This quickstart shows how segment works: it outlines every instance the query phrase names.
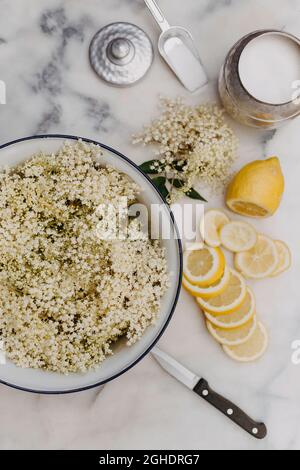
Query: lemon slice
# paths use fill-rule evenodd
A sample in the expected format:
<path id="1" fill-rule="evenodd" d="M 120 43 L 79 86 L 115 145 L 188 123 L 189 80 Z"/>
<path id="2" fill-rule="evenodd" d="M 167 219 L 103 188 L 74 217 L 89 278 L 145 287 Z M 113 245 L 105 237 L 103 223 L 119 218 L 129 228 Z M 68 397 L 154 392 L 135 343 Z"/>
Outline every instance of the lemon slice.
<path id="1" fill-rule="evenodd" d="M 263 356 L 267 349 L 268 345 L 268 334 L 264 325 L 260 322 L 258 322 L 256 329 L 250 338 L 244 343 L 239 345 L 233 346 L 223 346 L 225 353 L 233 359 L 239 362 L 252 362 L 257 360 Z"/>
<path id="2" fill-rule="evenodd" d="M 245 281 L 241 275 L 237 272 L 233 270 L 230 270 L 230 280 L 228 285 L 224 292 L 218 296 L 207 300 L 197 297 L 196 300 L 202 309 L 206 312 L 218 315 L 229 314 L 239 309 L 244 301 L 247 294 L 247 289 Z"/>
<path id="3" fill-rule="evenodd" d="M 284 242 L 280 241 L 275 241 L 275 243 L 277 250 L 279 258 L 279 261 L 275 270 L 271 275 L 271 277 L 274 277 L 286 271 L 290 268 L 291 264 L 291 253 L 289 248 Z"/>
<path id="4" fill-rule="evenodd" d="M 187 279 L 183 278 L 183 286 L 192 296 L 197 297 L 201 297 L 207 299 L 218 296 L 225 290 L 229 283 L 230 279 L 230 271 L 228 267 L 225 267 L 225 270 L 223 276 L 220 280 L 213 284 L 209 287 L 203 288 L 194 285 L 190 283 Z"/>
<path id="5" fill-rule="evenodd" d="M 196 285 L 200 287 L 208 287 L 217 282 L 222 278 L 225 270 L 225 257 L 222 251 L 218 248 L 214 248 L 204 245 L 202 249 L 192 250 L 188 250 L 184 253 L 183 262 L 183 269 L 184 277 L 188 280 L 190 284 Z"/>
<path id="6" fill-rule="evenodd" d="M 222 227 L 230 222 L 230 220 L 227 215 L 223 212 L 219 210 L 208 210 L 205 214 L 201 221 L 200 228 L 201 234 L 203 238 L 208 245 L 212 247 L 219 247 L 221 244 L 219 233 Z"/>
<path id="7" fill-rule="evenodd" d="M 254 333 L 257 327 L 257 318 L 255 315 L 249 322 L 237 329 L 231 330 L 219 328 L 214 325 L 207 320 L 207 327 L 210 333 L 220 344 L 230 346 L 237 346 L 243 344 L 249 340 Z"/>
<path id="8" fill-rule="evenodd" d="M 256 304 L 254 295 L 252 291 L 248 287 L 246 296 L 244 301 L 238 310 L 230 314 L 219 315 L 211 314 L 213 313 L 204 312 L 206 319 L 212 324 L 219 328 L 230 330 L 233 330 L 241 327 L 248 323 L 255 316 L 256 308 Z"/>
<path id="9" fill-rule="evenodd" d="M 235 258 L 235 265 L 237 269 L 243 273 L 246 277 L 254 279 L 262 279 L 267 277 L 274 273 L 279 263 L 279 257 L 275 242 L 268 237 L 263 235 L 258 235 L 257 243 L 252 249 L 246 252 L 238 253 Z"/>
<path id="10" fill-rule="evenodd" d="M 236 253 L 250 250 L 254 247 L 257 241 L 257 233 L 253 226 L 245 222 L 239 221 L 226 224 L 221 230 L 220 233 L 221 244 L 227 249 L 232 252 Z"/>

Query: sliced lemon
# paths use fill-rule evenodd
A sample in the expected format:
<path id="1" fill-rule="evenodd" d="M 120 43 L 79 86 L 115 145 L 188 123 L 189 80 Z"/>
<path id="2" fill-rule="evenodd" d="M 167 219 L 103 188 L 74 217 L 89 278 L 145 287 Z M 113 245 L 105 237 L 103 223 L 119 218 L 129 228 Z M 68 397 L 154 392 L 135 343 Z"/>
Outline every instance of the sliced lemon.
<path id="1" fill-rule="evenodd" d="M 243 303 L 236 311 L 230 314 L 218 315 L 207 312 L 204 312 L 206 319 L 212 324 L 219 328 L 230 330 L 233 330 L 241 327 L 248 323 L 255 316 L 256 308 L 256 304 L 254 295 L 251 289 L 247 288 L 247 293 Z"/>
<path id="2" fill-rule="evenodd" d="M 183 262 L 183 269 L 184 277 L 188 280 L 190 284 L 196 285 L 200 287 L 208 287 L 220 280 L 224 274 L 225 268 L 225 257 L 222 251 L 218 248 L 214 248 L 204 245 L 202 249 L 192 250 L 188 250 L 184 253 Z"/>
<path id="3" fill-rule="evenodd" d="M 279 259 L 277 266 L 275 270 L 271 275 L 271 277 L 274 277 L 279 275 L 286 271 L 290 268 L 291 264 L 291 253 L 289 248 L 284 242 L 280 241 L 275 241 L 276 248 L 278 253 Z"/>
<path id="4" fill-rule="evenodd" d="M 254 333 L 257 327 L 257 319 L 256 314 L 249 322 L 239 328 L 232 330 L 225 329 L 219 328 L 214 325 L 207 320 L 207 327 L 210 333 L 220 344 L 228 346 L 237 346 L 243 344 L 249 340 Z"/>
<path id="5" fill-rule="evenodd" d="M 230 222 L 229 217 L 223 212 L 219 210 L 208 210 L 205 214 L 201 221 L 200 228 L 201 234 L 203 238 L 208 245 L 212 247 L 219 247 L 221 244 L 219 233 L 222 227 Z"/>
<path id="6" fill-rule="evenodd" d="M 187 279 L 183 278 L 183 286 L 192 296 L 197 297 L 201 297 L 207 299 L 218 296 L 225 290 L 229 283 L 230 279 L 230 271 L 228 267 L 225 267 L 225 270 L 223 276 L 220 280 L 213 284 L 209 287 L 203 288 L 194 285 L 190 283 Z"/>
<path id="7" fill-rule="evenodd" d="M 281 168 L 279 159 L 274 157 L 269 159 L 260 161 L 255 161 L 245 166 L 233 179 L 228 188 L 226 199 L 228 207 L 233 211 L 242 215 L 250 217 L 267 217 L 273 215 L 277 210 L 280 205 L 285 186 L 284 177 Z"/>
<path id="8" fill-rule="evenodd" d="M 233 359 L 239 362 L 252 362 L 257 360 L 263 356 L 267 349 L 268 345 L 268 334 L 264 325 L 259 321 L 254 332 L 250 338 L 244 343 L 239 345 L 233 346 L 228 346 L 224 345 L 223 348 L 227 355 Z"/>
<path id="9" fill-rule="evenodd" d="M 250 250 L 254 247 L 257 241 L 257 232 L 253 226 L 245 222 L 239 221 L 227 223 L 221 230 L 220 233 L 221 244 L 227 249 L 232 252 L 236 253 Z"/>
<path id="10" fill-rule="evenodd" d="M 267 277 L 274 273 L 279 262 L 279 257 L 275 242 L 265 235 L 258 235 L 257 243 L 255 245 L 251 250 L 236 254 L 235 261 L 235 265 L 238 270 L 241 271 L 244 276 L 254 279 L 262 279 Z"/>
<path id="11" fill-rule="evenodd" d="M 237 272 L 231 269 L 229 274 L 231 274 L 229 283 L 227 287 L 223 293 L 216 297 L 209 299 L 196 298 L 197 303 L 199 304 L 203 311 L 210 313 L 222 315 L 225 314 L 229 314 L 239 309 L 244 301 L 247 294 L 247 289 L 245 281 L 241 275 Z"/>

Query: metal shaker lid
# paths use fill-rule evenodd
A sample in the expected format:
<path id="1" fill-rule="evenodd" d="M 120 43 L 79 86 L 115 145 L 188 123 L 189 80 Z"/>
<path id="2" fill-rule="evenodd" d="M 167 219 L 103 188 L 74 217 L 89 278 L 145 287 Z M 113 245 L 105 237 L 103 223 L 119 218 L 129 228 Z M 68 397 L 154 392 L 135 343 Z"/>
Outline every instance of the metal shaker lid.
<path id="1" fill-rule="evenodd" d="M 90 46 L 90 61 L 93 68 L 99 77 L 111 84 L 117 86 L 126 86 L 134 84 L 144 76 L 152 65 L 154 54 L 152 43 L 146 33 L 141 29 L 135 25 L 123 22 L 117 22 L 104 27 L 94 37 Z"/>

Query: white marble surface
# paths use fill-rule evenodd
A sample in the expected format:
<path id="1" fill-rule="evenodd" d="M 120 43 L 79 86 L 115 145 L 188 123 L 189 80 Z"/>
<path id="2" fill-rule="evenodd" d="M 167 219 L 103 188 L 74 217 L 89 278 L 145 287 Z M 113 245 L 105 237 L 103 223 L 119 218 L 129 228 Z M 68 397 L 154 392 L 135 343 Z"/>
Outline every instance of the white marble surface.
<path id="1" fill-rule="evenodd" d="M 279 279 L 259 283 L 254 286 L 258 302 L 258 311 L 270 330 L 270 346 L 267 355 L 257 364 L 239 365 L 228 359 L 207 333 L 196 306 L 186 293 L 182 293 L 174 318 L 160 343 L 162 347 L 208 379 L 212 386 L 236 402 L 254 416 L 265 421 L 269 429 L 269 437 L 260 443 L 252 439 L 162 371 L 150 356 L 126 374 L 108 385 L 100 394 L 98 390 L 67 396 L 36 396 L 0 386 L 0 449 L 136 449 L 300 449 L 300 368 L 291 364 L 291 342 L 300 338 L 300 292 L 299 288 L 300 260 L 300 226 L 298 209 L 300 192 L 299 118 L 271 136 L 236 126 L 241 142 L 238 167 L 250 160 L 276 154 L 280 155 L 287 182 L 287 188 L 281 209 L 273 219 L 257 223 L 259 229 L 288 242 L 293 251 L 293 269 Z M 130 146 L 130 135 L 155 115 L 158 95 L 162 93 L 170 96 L 187 95 L 157 54 L 153 68 L 145 80 L 130 89 L 110 88 L 100 81 L 90 69 L 87 52 L 90 40 L 99 27 L 117 20 L 131 21 L 143 27 L 156 42 L 158 31 L 141 0 L 0 0 L 0 79 L 7 83 L 7 104 L 0 106 L 1 143 L 35 133 L 69 133 L 94 138 L 119 149 L 137 162 L 143 162 L 150 152 Z M 160 0 L 161 5 L 172 23 L 181 23 L 193 32 L 210 79 L 210 85 L 205 92 L 188 99 L 195 103 L 215 99 L 217 75 L 225 55 L 231 45 L 243 35 L 254 29 L 276 27 L 300 35 L 300 0 L 185 0 Z M 210 205 L 221 205 L 221 199 L 210 199 Z"/>

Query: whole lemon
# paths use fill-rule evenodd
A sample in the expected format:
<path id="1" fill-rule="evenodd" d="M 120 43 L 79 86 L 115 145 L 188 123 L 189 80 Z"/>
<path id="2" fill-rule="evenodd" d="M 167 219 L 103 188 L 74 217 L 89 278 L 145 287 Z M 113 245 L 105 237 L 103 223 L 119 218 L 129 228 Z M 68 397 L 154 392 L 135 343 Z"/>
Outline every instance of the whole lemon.
<path id="1" fill-rule="evenodd" d="M 226 199 L 226 203 L 231 210 L 237 213 L 245 216 L 262 218 L 271 216 L 276 212 L 280 205 L 284 191 L 285 183 L 279 159 L 275 156 L 266 160 L 261 160 L 255 161 L 247 165 L 240 170 L 233 179 L 228 188 Z"/>

